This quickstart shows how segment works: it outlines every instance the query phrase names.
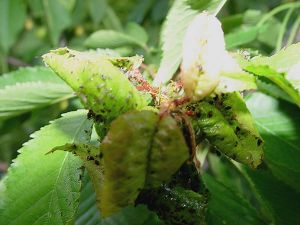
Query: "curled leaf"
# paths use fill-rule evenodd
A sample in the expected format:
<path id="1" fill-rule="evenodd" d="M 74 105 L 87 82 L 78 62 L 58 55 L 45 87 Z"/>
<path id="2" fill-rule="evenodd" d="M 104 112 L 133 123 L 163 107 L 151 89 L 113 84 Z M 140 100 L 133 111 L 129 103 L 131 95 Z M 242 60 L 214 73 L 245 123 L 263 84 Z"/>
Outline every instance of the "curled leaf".
<path id="1" fill-rule="evenodd" d="M 243 72 L 236 60 L 226 51 L 224 36 L 220 21 L 214 16 L 204 12 L 195 17 L 195 18 L 188 27 L 183 44 L 183 58 L 181 66 L 181 77 L 186 95 L 195 101 L 200 100 L 213 93 L 225 93 L 256 88 L 254 77 L 250 74 Z"/>
<path id="2" fill-rule="evenodd" d="M 44 62 L 60 76 L 77 94 L 86 108 L 91 109 L 96 116 L 100 117 L 101 120 L 110 121 L 117 117 L 120 114 L 133 109 L 141 109 L 147 105 L 146 100 L 141 96 L 137 90 L 130 82 L 125 75 L 121 72 L 119 68 L 115 67 L 110 60 L 106 57 L 93 52 L 88 53 L 80 52 L 65 48 L 61 48 L 44 55 L 43 58 Z"/>
<path id="3" fill-rule="evenodd" d="M 104 178 L 104 183 L 101 195 L 101 212 L 104 217 L 108 216 L 118 211 L 123 207 L 133 204 L 140 191 L 144 188 L 158 187 L 161 183 L 169 181 L 172 175 L 178 170 L 184 161 L 188 159 L 188 149 L 181 131 L 177 126 L 176 121 L 169 116 L 161 117 L 156 113 L 149 111 L 134 111 L 123 115 L 119 117 L 113 122 L 107 135 L 104 139 L 100 147 L 103 154 L 103 164 L 105 169 Z"/>
<path id="4" fill-rule="evenodd" d="M 263 153 L 263 141 L 254 125 L 252 117 L 239 93 L 230 93 L 214 97 L 198 103 L 189 106 L 190 109 L 194 110 L 196 117 L 193 121 L 194 127 L 197 135 L 201 134 L 205 137 L 224 154 L 237 161 L 248 165 L 253 168 L 255 168 L 262 163 Z"/>
<path id="5" fill-rule="evenodd" d="M 183 58 L 181 68 L 182 72 L 182 76 L 181 76 L 186 94 L 196 100 L 202 99 L 206 96 L 210 95 L 217 86 L 219 82 L 219 75 L 222 65 L 215 62 L 215 55 L 223 56 L 226 52 L 225 47 L 224 35 L 220 23 L 217 18 L 206 13 L 201 13 L 192 21 L 187 30 L 183 44 Z"/>
<path id="6" fill-rule="evenodd" d="M 190 190 L 186 190 L 182 188 L 170 188 L 163 184 L 161 187 L 153 189 L 147 190 L 143 190 L 139 196 L 137 200 L 137 204 L 146 204 L 150 209 L 154 211 L 158 214 L 160 218 L 164 220 L 166 225 L 180 225 L 184 224 L 199 225 L 205 225 L 205 214 L 207 210 L 207 197 Z"/>

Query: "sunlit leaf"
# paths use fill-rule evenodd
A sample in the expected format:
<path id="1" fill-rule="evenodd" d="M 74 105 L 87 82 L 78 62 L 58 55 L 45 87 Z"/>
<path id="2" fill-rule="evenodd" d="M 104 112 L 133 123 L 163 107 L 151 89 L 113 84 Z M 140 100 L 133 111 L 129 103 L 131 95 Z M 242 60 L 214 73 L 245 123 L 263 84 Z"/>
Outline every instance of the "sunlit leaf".
<path id="1" fill-rule="evenodd" d="M 74 96 L 73 95 L 73 91 L 66 85 L 50 70 L 41 66 L 36 68 L 27 68 L 18 70 L 4 75 L 0 77 L 0 118 L 6 118 L 18 115 L 27 112 L 31 111 L 34 109 L 39 108 L 56 103 Z"/>
<path id="2" fill-rule="evenodd" d="M 82 164 L 79 159 L 76 159 L 71 153 L 59 152 L 49 155 L 45 155 L 54 147 L 68 142 L 75 143 L 87 142 L 90 138 L 90 131 L 93 123 L 86 117 L 87 112 L 83 110 L 75 112 L 71 112 L 63 115 L 63 117 L 53 122 L 32 135 L 32 139 L 28 142 L 19 150 L 20 154 L 11 166 L 4 181 L 5 188 L 0 213 L 0 224 L 14 225 L 21 224 L 51 224 L 55 225 L 59 224 L 64 225 L 73 221 L 78 205 L 78 201 L 80 193 L 80 177 L 82 172 L 79 168 Z"/>
<path id="3" fill-rule="evenodd" d="M 93 111 L 94 114 L 100 116 L 99 120 L 109 121 L 117 117 L 118 115 L 133 109 L 141 109 L 147 105 L 146 101 L 124 74 L 115 66 L 110 62 L 108 58 L 100 54 L 100 55 L 94 52 L 80 52 L 66 48 L 62 48 L 53 51 L 43 56 L 44 62 L 48 65 L 76 92 L 85 107 Z"/>
<path id="4" fill-rule="evenodd" d="M 192 104 L 188 106 L 188 109 L 193 111 L 195 115 L 193 122 L 196 135 L 202 135 L 209 140 L 212 145 L 217 147 L 221 152 L 239 162 L 244 163 L 253 168 L 255 168 L 262 163 L 263 155 L 263 142 L 255 126 L 252 117 L 239 93 L 235 93 L 222 95 Z"/>
<path id="5" fill-rule="evenodd" d="M 289 95 L 294 102 L 300 107 L 300 92 L 295 89 L 289 81 L 285 78 L 285 74 L 283 73 L 278 72 L 272 67 L 271 67 L 267 65 L 262 65 L 253 63 L 244 68 L 247 71 L 258 76 L 261 76 L 266 78 L 270 80 L 274 83 Z"/>
<path id="6" fill-rule="evenodd" d="M 200 9 L 196 10 L 192 9 L 188 2 L 181 0 L 176 0 L 172 6 L 169 12 L 165 22 L 161 37 L 162 47 L 163 52 L 159 70 L 154 81 L 154 85 L 160 85 L 161 83 L 165 83 L 170 80 L 178 68 L 180 64 L 182 57 L 182 42 L 184 38 L 186 30 L 189 24 L 197 14 L 203 10 L 205 10 L 209 13 L 213 14 L 217 14 L 225 3 L 227 0 L 217 0 L 209 1 Z"/>

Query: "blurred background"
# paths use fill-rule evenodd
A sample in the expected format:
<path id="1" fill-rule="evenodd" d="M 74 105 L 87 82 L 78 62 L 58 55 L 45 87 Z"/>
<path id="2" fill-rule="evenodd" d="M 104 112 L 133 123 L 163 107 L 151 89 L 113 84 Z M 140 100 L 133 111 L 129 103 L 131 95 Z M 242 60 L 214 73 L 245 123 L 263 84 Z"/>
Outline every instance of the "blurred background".
<path id="1" fill-rule="evenodd" d="M 113 54 L 124 56 L 139 54 L 144 55 L 146 71 L 154 75 L 158 68 L 161 56 L 160 43 L 160 34 L 168 11 L 173 2 L 172 0 L 128 0 L 124 1 L 104 0 L 0 0 L 0 77 L 21 67 L 42 65 L 41 55 L 53 49 L 63 46 L 79 50 L 96 49 L 113 49 Z M 279 0 L 229 0 L 218 16 L 222 22 L 228 49 L 244 48 L 254 53 L 258 50 L 263 54 L 270 54 L 287 43 L 292 43 L 300 40 L 299 30 L 300 18 L 299 9 L 285 8 L 287 4 L 297 1 Z M 52 120 L 58 117 L 64 112 L 82 107 L 76 99 L 62 101 L 54 105 L 36 109 L 30 112 L 8 118 L 0 118 L 0 171 L 4 173 L 12 159 L 16 158 L 17 150 L 29 139 L 29 135 Z M 264 26 L 260 26 L 259 31 L 257 24 L 263 22 L 265 17 Z M 279 11 L 274 16 L 270 11 Z"/>

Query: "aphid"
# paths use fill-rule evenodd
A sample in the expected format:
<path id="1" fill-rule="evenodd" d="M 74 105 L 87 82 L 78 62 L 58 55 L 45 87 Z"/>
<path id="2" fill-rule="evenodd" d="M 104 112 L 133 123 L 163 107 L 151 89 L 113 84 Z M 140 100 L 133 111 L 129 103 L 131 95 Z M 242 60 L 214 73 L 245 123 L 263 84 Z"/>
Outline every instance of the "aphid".
<path id="1" fill-rule="evenodd" d="M 215 106 L 207 102 L 211 100 L 203 101 L 193 105 L 196 117 L 192 117 L 194 129 L 196 134 L 200 132 L 203 135 L 209 140 L 212 145 L 228 156 L 235 159 L 235 160 L 246 164 L 254 168 L 261 164 L 263 155 L 263 142 L 253 124 L 250 112 L 246 108 L 245 104 L 238 93 L 231 93 L 220 97 L 218 101 L 222 101 L 222 107 L 217 101 Z"/>
<path id="2" fill-rule="evenodd" d="M 51 68 L 65 81 L 72 87 L 79 97 L 86 108 L 90 109 L 98 116 L 105 120 L 110 121 L 114 119 L 119 115 L 130 110 L 138 109 L 139 110 L 147 106 L 147 101 L 139 92 L 123 73 L 115 66 L 111 63 L 117 61 L 118 65 L 122 64 L 121 67 L 131 67 L 131 61 L 126 59 L 127 58 L 118 60 L 101 57 L 94 53 L 80 52 L 65 48 L 61 49 L 55 50 L 43 56 L 45 63 Z M 61 54 L 61 52 L 71 54 L 75 57 L 68 57 L 67 54 Z M 147 91 L 150 89 L 146 86 Z M 119 111 L 121 107 L 123 111 Z"/>

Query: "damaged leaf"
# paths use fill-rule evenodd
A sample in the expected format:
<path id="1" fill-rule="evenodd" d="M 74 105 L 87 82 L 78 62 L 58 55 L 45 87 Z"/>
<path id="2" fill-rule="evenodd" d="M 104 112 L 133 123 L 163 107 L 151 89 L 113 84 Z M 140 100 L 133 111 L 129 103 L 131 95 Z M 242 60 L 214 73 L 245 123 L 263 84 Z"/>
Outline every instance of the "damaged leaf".
<path id="1" fill-rule="evenodd" d="M 189 156 L 187 147 L 181 131 L 177 126 L 176 121 L 169 116 L 165 116 L 161 117 L 156 113 L 149 111 L 142 111 L 140 112 L 134 111 L 121 116 L 112 123 L 109 131 L 102 143 L 100 147 L 103 154 L 103 165 L 105 169 L 104 178 L 104 182 L 101 195 L 101 212 L 104 217 L 111 215 L 127 205 L 133 204 L 140 191 L 144 188 L 151 188 L 158 187 L 162 182 L 167 182 Z"/>
<path id="2" fill-rule="evenodd" d="M 255 168 L 262 163 L 263 155 L 263 141 L 254 125 L 252 117 L 239 93 L 230 93 L 228 94 L 218 95 L 213 98 L 206 99 L 206 101 L 202 101 L 188 106 L 188 108 L 193 110 L 197 116 L 192 122 L 197 136 L 202 135 L 210 141 L 212 145 L 213 145 L 227 156 L 237 161 L 248 165 L 253 168 Z"/>
<path id="3" fill-rule="evenodd" d="M 43 58 L 44 62 L 62 78 L 76 93 L 85 107 L 93 111 L 96 116 L 98 116 L 99 120 L 110 121 L 117 117 L 118 115 L 133 109 L 141 109 L 147 105 L 146 100 L 141 96 L 137 90 L 130 82 L 125 75 L 121 72 L 119 68 L 115 67 L 109 59 L 102 55 L 102 56 L 94 52 L 86 53 L 72 50 L 65 48 L 61 48 L 44 55 Z"/>

